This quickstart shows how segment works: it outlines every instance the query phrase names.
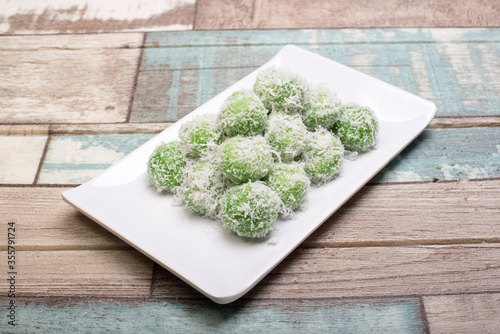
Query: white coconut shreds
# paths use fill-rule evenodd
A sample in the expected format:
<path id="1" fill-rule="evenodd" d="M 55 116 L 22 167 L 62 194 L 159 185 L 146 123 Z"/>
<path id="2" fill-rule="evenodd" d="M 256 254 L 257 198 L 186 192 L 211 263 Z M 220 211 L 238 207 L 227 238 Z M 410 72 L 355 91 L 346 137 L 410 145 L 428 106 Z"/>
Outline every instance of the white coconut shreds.
<path id="1" fill-rule="evenodd" d="M 206 114 L 204 115 L 200 115 L 187 122 L 182 125 L 179 131 L 179 139 L 185 144 L 183 152 L 184 156 L 191 158 L 198 158 L 203 157 L 215 150 L 222 139 L 222 133 L 218 125 L 217 114 Z"/>
<path id="2" fill-rule="evenodd" d="M 272 66 L 258 74 L 253 90 L 262 101 L 264 105 L 270 112 L 277 111 L 281 111 L 287 113 L 294 113 L 301 112 L 304 107 L 305 80 L 287 69 L 275 66 Z"/>
<path id="3" fill-rule="evenodd" d="M 306 145 L 307 129 L 303 123 L 300 115 L 296 114 L 292 115 L 279 112 L 273 112 L 269 118 L 268 130 L 266 134 L 269 143 L 274 150 L 280 154 L 281 161 L 291 161 L 303 151 Z"/>
<path id="4" fill-rule="evenodd" d="M 184 180 L 179 189 L 178 195 L 183 198 L 186 208 L 198 214 L 211 218 L 216 218 L 218 213 L 220 196 L 224 193 L 226 186 L 223 175 L 219 164 L 215 162 L 201 162 L 197 161 L 189 165 L 185 170 L 185 175 Z"/>
<path id="5" fill-rule="evenodd" d="M 262 135 L 266 129 L 267 125 L 267 116 L 268 112 L 260 99 L 253 91 L 248 89 L 235 92 L 225 100 L 218 115 L 218 120 L 220 129 L 226 136 L 231 137 L 239 135 L 245 136 Z"/>
<path id="6" fill-rule="evenodd" d="M 296 210 L 308 210 L 307 194 L 312 183 L 318 186 L 338 178 L 345 160 L 355 160 L 359 152 L 371 149 L 375 143 L 378 130 L 378 122 L 372 109 L 354 104 L 342 105 L 336 94 L 325 85 L 309 83 L 289 70 L 277 66 L 273 66 L 259 73 L 252 89 L 244 89 L 235 92 L 224 101 L 218 113 L 198 116 L 183 124 L 178 132 L 179 140 L 157 146 L 148 161 L 148 175 L 151 183 L 159 192 L 168 191 L 174 194 L 172 205 L 184 205 L 185 209 L 208 218 L 221 220 L 223 227 L 243 237 L 260 238 L 267 236 L 274 227 L 277 217 L 292 218 Z M 267 244 L 276 245 L 280 241 L 276 238 L 270 238 Z M 347 146 L 350 139 L 356 149 Z"/>
<path id="7" fill-rule="evenodd" d="M 240 184 L 249 181 L 256 181 L 266 176 L 273 161 L 271 149 L 265 138 L 261 136 L 249 137 L 236 136 L 225 141 L 221 145 L 221 166 L 224 173 L 230 180 L 236 184 Z"/>
<path id="8" fill-rule="evenodd" d="M 302 112 L 302 118 L 305 125 L 311 130 L 321 126 L 327 129 L 331 128 L 340 117 L 341 111 L 340 113 L 341 102 L 335 92 L 330 91 L 325 85 L 317 84 L 310 84 L 305 92 L 304 105 L 304 109 Z"/>

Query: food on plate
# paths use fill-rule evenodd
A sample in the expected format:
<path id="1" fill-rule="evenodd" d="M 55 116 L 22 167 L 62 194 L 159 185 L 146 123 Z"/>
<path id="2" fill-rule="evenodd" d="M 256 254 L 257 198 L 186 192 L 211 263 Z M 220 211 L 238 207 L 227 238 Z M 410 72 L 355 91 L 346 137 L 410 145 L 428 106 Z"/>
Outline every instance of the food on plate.
<path id="1" fill-rule="evenodd" d="M 339 174 L 344 158 L 344 148 L 339 138 L 334 135 L 329 131 L 323 128 L 319 128 L 314 132 L 309 133 L 309 136 L 306 147 L 303 154 L 305 166 L 305 171 L 313 183 L 322 184 L 331 180 Z"/>
<path id="2" fill-rule="evenodd" d="M 218 119 L 220 128 L 225 135 L 229 137 L 238 136 L 236 135 L 249 136 L 263 134 L 267 125 L 267 115 L 268 113 L 262 102 L 252 90 L 241 90 L 233 93 L 224 103 L 218 115 Z"/>
<path id="3" fill-rule="evenodd" d="M 282 208 L 282 202 L 276 193 L 270 188 L 260 181 L 258 182 L 250 182 L 230 188 L 225 192 L 221 199 L 220 216 L 224 227 L 242 237 L 255 238 L 265 237 L 274 225 Z"/>
<path id="4" fill-rule="evenodd" d="M 256 181 L 266 176 L 273 162 L 271 148 L 263 136 L 247 137 L 237 136 L 228 139 L 221 144 L 220 156 L 222 169 L 225 175 L 235 184 L 241 184 L 250 181 Z"/>
<path id="5" fill-rule="evenodd" d="M 294 162 L 290 163 L 275 164 L 269 173 L 267 184 L 271 189 L 275 191 L 282 201 L 285 207 L 290 211 L 292 211 L 300 207 L 304 202 L 310 185 L 310 181 L 301 164 Z"/>
<path id="6" fill-rule="evenodd" d="M 270 115 L 269 120 L 268 131 L 266 136 L 271 146 L 280 156 L 283 161 L 291 161 L 303 151 L 306 144 L 307 130 L 302 121 L 300 115 L 296 114 L 287 114 L 280 112 L 275 112 Z"/>
<path id="7" fill-rule="evenodd" d="M 259 73 L 253 88 L 255 93 L 257 94 L 269 112 L 274 112 L 279 111 L 287 113 L 300 113 L 304 106 L 304 99 L 305 87 L 304 80 L 287 69 L 275 66 L 273 66 Z"/>
<path id="8" fill-rule="evenodd" d="M 341 118 L 334 125 L 332 130 L 341 140 L 347 150 L 362 152 L 367 151 L 374 147 L 377 139 L 378 126 L 378 122 L 373 111 L 367 107 L 354 104 L 349 104 L 341 107 Z"/>
<path id="9" fill-rule="evenodd" d="M 179 137 L 184 144 L 185 155 L 190 158 L 199 158 L 208 154 L 214 150 L 220 143 L 222 136 L 217 120 L 217 116 L 214 114 L 205 114 L 197 117 L 183 124 L 179 131 Z"/>
<path id="10" fill-rule="evenodd" d="M 311 84 L 305 94 L 304 108 L 302 111 L 302 116 L 303 122 L 308 129 L 313 130 L 318 127 L 330 128 L 339 120 L 341 103 L 336 94 L 324 86 Z"/>
<path id="11" fill-rule="evenodd" d="M 167 143 L 162 143 L 156 147 L 148 161 L 147 168 L 147 173 L 151 184 L 156 188 L 158 192 L 166 191 L 175 193 L 183 181 L 184 169 L 186 162 L 183 156 L 183 150 L 184 144 L 180 140 Z"/>

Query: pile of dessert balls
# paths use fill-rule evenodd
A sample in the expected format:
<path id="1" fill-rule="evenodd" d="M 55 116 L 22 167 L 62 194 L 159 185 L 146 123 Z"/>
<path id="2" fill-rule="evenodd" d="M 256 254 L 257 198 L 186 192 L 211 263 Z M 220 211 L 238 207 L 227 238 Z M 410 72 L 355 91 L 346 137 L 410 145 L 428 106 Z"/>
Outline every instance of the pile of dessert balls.
<path id="1" fill-rule="evenodd" d="M 373 111 L 367 107 L 354 104 L 342 104 L 336 94 L 323 85 L 313 84 L 286 69 L 275 66 L 260 72 L 252 89 L 236 91 L 227 99 L 216 113 L 201 115 L 183 124 L 179 131 L 179 140 L 160 144 L 149 158 L 147 171 L 151 184 L 160 192 L 170 192 L 185 203 L 186 208 L 200 215 L 221 220 L 224 227 L 243 237 L 254 238 L 265 237 L 273 227 L 279 215 L 286 217 L 292 215 L 295 210 L 303 208 L 310 184 L 321 185 L 337 177 L 343 164 L 345 150 L 360 152 L 369 150 L 374 147 L 377 135 L 378 123 Z"/>

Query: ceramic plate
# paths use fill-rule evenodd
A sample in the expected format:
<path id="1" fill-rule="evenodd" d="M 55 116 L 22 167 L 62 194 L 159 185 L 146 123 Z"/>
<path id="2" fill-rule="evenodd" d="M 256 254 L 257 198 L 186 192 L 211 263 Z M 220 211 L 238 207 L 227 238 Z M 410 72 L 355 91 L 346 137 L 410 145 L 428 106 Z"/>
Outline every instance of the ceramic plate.
<path id="1" fill-rule="evenodd" d="M 216 302 L 229 303 L 239 298 L 252 288 L 405 147 L 423 131 L 435 115 L 436 106 L 430 102 L 355 70 L 295 46 L 289 45 L 282 48 L 271 60 L 194 111 L 140 147 L 97 177 L 82 185 L 63 193 L 64 200 Z M 222 103 L 232 92 L 244 88 L 251 88 L 259 72 L 272 65 L 284 67 L 312 82 L 326 84 L 331 90 L 336 91 L 343 103 L 354 102 L 371 107 L 379 119 L 379 138 L 375 149 L 359 155 L 356 159 L 345 164 L 339 178 L 321 187 L 312 187 L 308 195 L 308 210 L 297 212 L 293 219 L 276 221 L 275 228 L 265 240 L 247 240 L 239 237 L 223 228 L 221 222 L 203 218 L 188 212 L 182 207 L 172 205 L 173 196 L 158 194 L 149 184 L 146 172 L 146 163 L 151 153 L 158 144 L 176 139 L 181 124 L 200 114 L 217 112 Z M 272 238 L 277 244 L 268 242 Z"/>

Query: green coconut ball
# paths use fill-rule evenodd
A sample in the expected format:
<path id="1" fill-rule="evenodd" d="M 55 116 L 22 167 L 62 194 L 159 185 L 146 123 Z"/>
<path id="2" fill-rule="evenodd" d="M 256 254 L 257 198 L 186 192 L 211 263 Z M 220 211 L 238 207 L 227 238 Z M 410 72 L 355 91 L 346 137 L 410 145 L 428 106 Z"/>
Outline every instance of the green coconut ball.
<path id="1" fill-rule="evenodd" d="M 148 161 L 147 172 L 151 184 L 156 188 L 158 192 L 167 191 L 175 193 L 183 181 L 184 169 L 186 163 L 183 157 L 183 148 L 184 144 L 178 141 L 174 141 L 167 143 L 163 143 L 157 146 Z"/>
<path id="2" fill-rule="evenodd" d="M 317 85 L 311 85 L 305 94 L 304 108 L 302 112 L 302 118 L 305 125 L 311 130 L 312 130 L 320 126 L 326 128 L 331 128 L 340 117 L 340 111 L 341 103 L 337 96 L 334 92 L 328 90 L 326 87 Z"/>
<path id="3" fill-rule="evenodd" d="M 217 214 L 219 206 L 219 200 L 225 190 L 225 186 L 222 172 L 218 164 L 209 162 L 201 162 L 193 165 L 187 172 L 181 187 L 181 192 L 187 208 L 198 214 L 213 218 L 215 218 Z"/>
<path id="4" fill-rule="evenodd" d="M 262 101 L 265 107 L 271 112 L 275 112 L 296 113 L 301 112 L 304 106 L 304 98 L 305 88 L 302 79 L 287 69 L 276 66 L 273 66 L 259 73 L 253 88 L 255 93 L 257 94 Z"/>
<path id="5" fill-rule="evenodd" d="M 251 238 L 258 238 L 265 237 L 272 228 L 276 221 L 281 210 L 282 202 L 276 193 L 270 188 L 261 182 L 250 182 L 237 186 L 235 186 L 227 190 L 221 198 L 220 211 L 220 217 L 224 227 L 240 236 Z"/>
<path id="6" fill-rule="evenodd" d="M 256 181 L 266 176 L 273 162 L 273 159 L 270 146 L 262 136 L 248 137 L 237 136 L 228 139 L 221 144 L 221 149 L 220 153 L 221 161 L 221 166 L 224 173 L 230 180 L 236 184 L 241 184 L 250 181 Z"/>
<path id="7" fill-rule="evenodd" d="M 310 133 L 306 147 L 303 154 L 305 165 L 304 169 L 312 182 L 317 184 L 321 184 L 329 181 L 339 173 L 344 159 L 344 148 L 340 139 L 324 128 L 320 128 L 313 132 Z"/>
<path id="8" fill-rule="evenodd" d="M 296 114 L 286 114 L 279 112 L 275 112 L 270 115 L 267 136 L 269 143 L 273 149 L 279 153 L 283 161 L 291 161 L 303 151 L 306 145 L 307 129 L 303 123 L 300 115 Z"/>
<path id="9" fill-rule="evenodd" d="M 205 156 L 214 151 L 216 147 L 220 144 L 222 138 L 222 134 L 218 125 L 217 119 L 217 115 L 213 114 L 206 114 L 197 117 L 183 124 L 179 131 L 179 137 L 185 145 L 185 155 L 190 158 L 196 159 Z"/>
<path id="10" fill-rule="evenodd" d="M 378 129 L 378 122 L 374 113 L 370 108 L 354 104 L 349 104 L 341 108 L 341 118 L 334 125 L 332 131 L 337 135 L 348 150 L 362 152 L 367 151 L 374 147 L 377 139 Z"/>
<path id="11" fill-rule="evenodd" d="M 287 209 L 292 210 L 299 208 L 305 199 L 310 185 L 310 181 L 302 166 L 297 163 L 284 163 L 275 165 L 269 173 L 268 180 L 268 186 L 275 191 Z"/>
<path id="12" fill-rule="evenodd" d="M 238 135 L 249 136 L 263 134 L 266 129 L 267 123 L 267 115 L 268 113 L 262 102 L 252 90 L 242 90 L 234 93 L 224 102 L 219 113 L 218 118 L 220 128 L 225 135 L 229 137 L 233 137 Z"/>

